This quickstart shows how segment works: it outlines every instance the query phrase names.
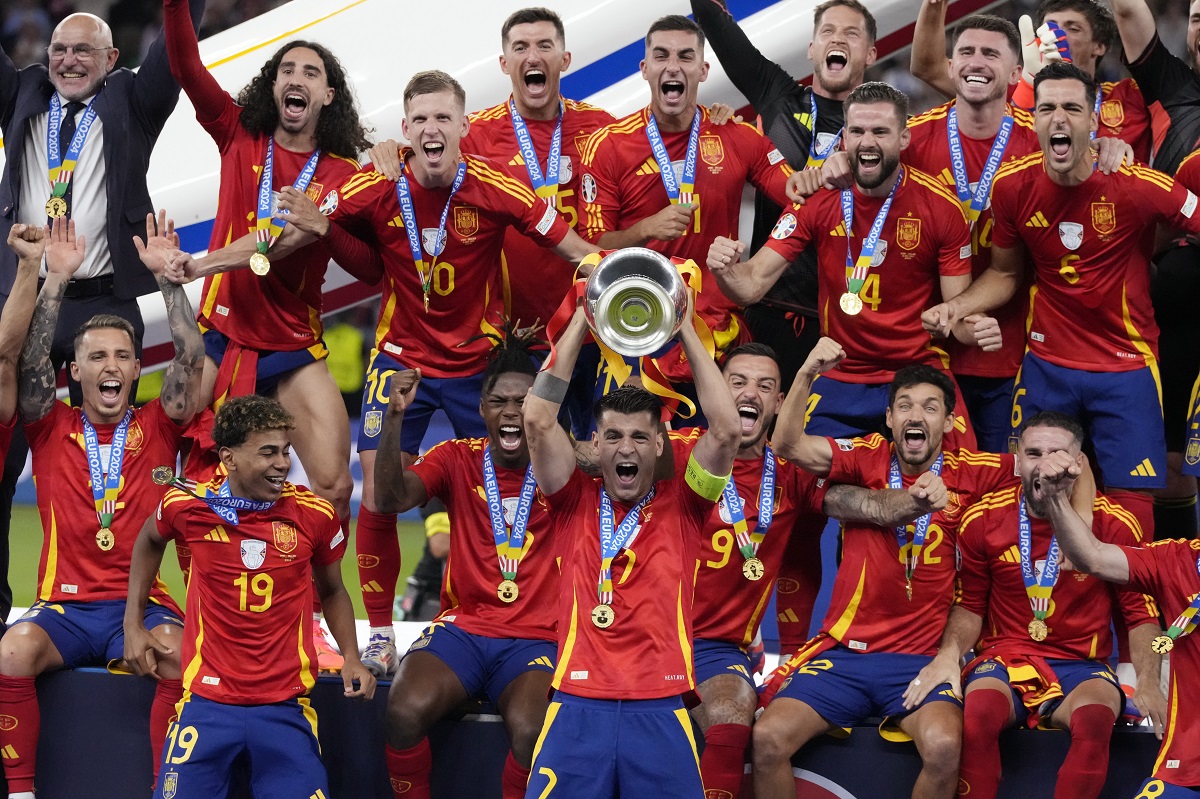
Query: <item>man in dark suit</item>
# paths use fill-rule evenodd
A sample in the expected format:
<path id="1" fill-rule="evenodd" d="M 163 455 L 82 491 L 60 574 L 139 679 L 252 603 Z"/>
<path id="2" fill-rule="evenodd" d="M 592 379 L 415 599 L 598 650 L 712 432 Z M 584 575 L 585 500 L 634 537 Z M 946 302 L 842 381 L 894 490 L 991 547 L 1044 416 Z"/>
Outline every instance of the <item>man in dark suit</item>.
<path id="1" fill-rule="evenodd" d="M 153 145 L 177 103 L 179 88 L 171 74 L 162 35 L 153 43 L 137 74 L 127 69 L 113 70 L 118 56 L 108 24 L 91 14 L 71 14 L 55 28 L 48 51 L 49 63 L 19 70 L 0 49 L 0 130 L 3 134 L 5 159 L 0 186 L 0 241 L 16 223 L 46 225 L 49 213 L 69 215 L 87 242 L 88 258 L 67 288 L 51 353 L 55 370 L 72 358 L 74 330 L 97 313 L 111 313 L 130 320 L 137 333 L 138 357 L 143 324 L 136 297 L 157 291 L 153 277 L 141 264 L 133 244 L 133 235 L 144 234 L 147 214 L 154 211 L 145 178 Z M 7 580 L 9 523 L 12 497 L 27 449 L 19 431 L 10 449 L 0 485 L 0 623 L 11 609 L 11 593 Z M 14 251 L 0 247 L 0 308 L 11 291 L 18 263 Z M 192 24 L 198 27 L 206 3 L 196 0 L 191 5 Z M 72 385 L 72 398 L 78 404 L 79 386 Z M 72 170 L 71 157 L 78 148 L 78 158 Z"/>

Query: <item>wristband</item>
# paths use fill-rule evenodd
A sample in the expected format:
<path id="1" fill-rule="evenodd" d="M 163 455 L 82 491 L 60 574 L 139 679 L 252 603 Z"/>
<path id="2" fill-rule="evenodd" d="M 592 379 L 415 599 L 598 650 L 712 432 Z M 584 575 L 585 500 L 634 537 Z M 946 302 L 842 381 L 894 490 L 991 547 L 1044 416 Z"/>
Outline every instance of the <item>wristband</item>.
<path id="1" fill-rule="evenodd" d="M 685 481 L 700 497 L 714 502 L 721 498 L 725 486 L 729 480 L 729 476 L 722 477 L 714 475 L 706 471 L 698 462 L 693 453 L 689 458 L 685 472 Z"/>
<path id="2" fill-rule="evenodd" d="M 532 395 L 552 403 L 561 405 L 566 396 L 569 382 L 547 372 L 543 371 L 538 373 L 534 381 L 531 391 Z"/>

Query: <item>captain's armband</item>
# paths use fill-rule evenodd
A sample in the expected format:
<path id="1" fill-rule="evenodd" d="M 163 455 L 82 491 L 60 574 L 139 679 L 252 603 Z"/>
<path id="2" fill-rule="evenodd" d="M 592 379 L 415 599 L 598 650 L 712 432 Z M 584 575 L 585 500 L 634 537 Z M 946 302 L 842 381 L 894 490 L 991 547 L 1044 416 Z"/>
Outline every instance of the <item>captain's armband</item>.
<path id="1" fill-rule="evenodd" d="M 687 485 L 700 496 L 710 501 L 718 501 L 730 476 L 723 477 L 714 475 L 705 470 L 698 462 L 693 453 L 689 458 L 685 472 L 685 478 Z"/>
<path id="2" fill-rule="evenodd" d="M 561 405 L 566 396 L 569 382 L 546 371 L 541 371 L 536 375 L 531 391 L 532 395 L 552 403 Z"/>

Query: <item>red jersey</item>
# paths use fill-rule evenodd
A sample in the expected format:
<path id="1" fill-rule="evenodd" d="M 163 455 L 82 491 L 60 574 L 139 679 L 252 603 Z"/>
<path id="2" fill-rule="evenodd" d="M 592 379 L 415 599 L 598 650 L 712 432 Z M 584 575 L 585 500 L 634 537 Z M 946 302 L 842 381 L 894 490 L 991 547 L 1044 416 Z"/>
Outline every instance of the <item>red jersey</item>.
<path id="1" fill-rule="evenodd" d="M 736 458 L 733 467 L 733 478 L 752 539 L 758 546 L 756 555 L 763 564 L 764 575 L 758 582 L 747 579 L 741 569 L 746 560 L 739 551 L 731 516 L 723 496 L 709 513 L 701 532 L 701 543 L 692 618 L 695 639 L 724 641 L 746 647 L 752 643 L 772 594 L 790 536 L 802 516 L 823 517 L 823 502 L 827 483 L 777 457 L 773 514 L 766 536 L 755 532 L 761 510 L 759 506 L 764 457 L 751 459 Z M 675 465 L 680 468 L 687 462 L 702 430 L 694 427 L 691 431 L 669 433 Z"/>
<path id="2" fill-rule="evenodd" d="M 664 255 L 692 260 L 702 269 L 704 290 L 698 299 L 697 310 L 717 335 L 718 349 L 737 337 L 739 330 L 731 315 L 736 306 L 722 294 L 708 273 L 706 263 L 709 246 L 719 235 L 737 239 L 744 184 L 749 182 L 781 206 L 788 203 L 784 189 L 792 170 L 774 145 L 752 126 L 740 123 L 712 125 L 707 108 L 702 110 L 692 204 L 697 205 L 691 225 L 682 237 L 669 242 L 652 240 L 645 246 Z M 583 154 L 585 174 L 582 187 L 584 203 L 583 236 L 596 244 L 603 233 L 623 230 L 665 208 L 670 202 L 646 132 L 648 107 L 603 128 L 591 137 Z M 662 140 L 678 176 L 682 172 L 690 136 L 690 128 L 679 132 L 662 132 Z"/>
<path id="3" fill-rule="evenodd" d="M 127 431 L 121 485 L 110 529 L 115 541 L 107 552 L 98 546 L 97 535 L 101 528 L 90 481 L 81 410 L 56 401 L 45 418 L 24 425 L 30 449 L 44 539 L 39 566 L 38 600 L 50 602 L 122 600 L 127 597 L 129 568 L 134 542 L 166 489 L 153 483 L 149 475 L 156 466 L 175 466 L 184 428 L 169 418 L 157 399 L 135 410 Z M 95 424 L 102 470 L 108 467 L 115 424 Z M 153 601 L 174 606 L 163 584 L 157 579 L 150 594 Z"/>
<path id="4" fill-rule="evenodd" d="M 839 309 L 839 299 L 846 290 L 851 271 L 846 266 L 848 243 L 855 261 L 886 197 L 867 197 L 854 188 L 854 220 L 851 240 L 847 240 L 839 191 L 821 189 L 802 206 L 790 205 L 765 245 L 791 262 L 812 243 L 816 242 L 818 259 L 818 305 L 823 333 L 842 344 L 847 358 L 826 374 L 839 380 L 855 383 L 888 383 L 899 367 L 922 362 L 945 371 L 948 367 L 948 356 L 922 328 L 919 310 L 940 301 L 939 277 L 971 274 L 971 243 L 967 219 L 955 196 L 931 176 L 912 168 L 905 168 L 881 235 L 871 269 L 859 293 L 863 302 L 862 312 L 852 317 Z"/>
<path id="5" fill-rule="evenodd" d="M 1153 135 L 1152 118 L 1142 93 L 1133 79 L 1127 78 L 1116 82 L 1103 82 L 1099 88 L 1100 107 L 1098 136 L 1107 136 L 1123 140 L 1133 148 L 1135 157 L 1139 163 L 1148 164 L 1151 158 L 1153 145 Z"/>
<path id="6" fill-rule="evenodd" d="M 1055 365 L 1094 372 L 1122 372 L 1153 365 L 1157 360 L 1158 330 L 1150 300 L 1149 277 L 1156 222 L 1200 233 L 1196 196 L 1163 174 L 1142 166 L 1122 167 L 1110 176 L 1097 171 L 1080 185 L 1067 187 L 1054 183 L 1046 174 L 1041 151 L 1002 167 L 993 185 L 994 246 L 1011 248 L 1022 242 L 1028 260 L 1035 266 L 1028 351 Z"/>
<path id="7" fill-rule="evenodd" d="M 481 372 L 494 342 L 487 338 L 466 342 L 482 332 L 498 333 L 504 310 L 500 258 L 506 228 L 511 225 L 545 248 L 560 244 L 571 230 L 564 219 L 525 184 L 496 169 L 490 162 L 472 155 L 462 155 L 467 167 L 463 183 L 450 202 L 444 248 L 435 261 L 429 254 L 441 215 L 450 197 L 451 187 L 426 189 L 416 181 L 406 163 L 405 170 L 425 251 L 426 266 L 432 265 L 428 312 L 424 307 L 424 294 L 403 223 L 396 183 L 367 168 L 350 178 L 339 191 L 339 198 L 331 212 L 331 219 L 380 249 L 384 265 L 382 308 L 376 332 L 376 347 L 410 368 L 420 367 L 424 375 L 437 378 L 461 377 Z M 562 273 L 572 276 L 575 266 L 559 258 Z"/>
<path id="8" fill-rule="evenodd" d="M 571 271 L 563 268 L 562 259 L 510 228 L 505 237 L 502 255 L 510 304 L 510 317 L 527 326 L 539 319 L 543 324 L 550 319 L 570 290 L 573 277 Z M 589 135 L 615 120 L 608 112 L 585 103 L 563 99 L 565 111 L 562 118 L 560 171 L 555 206 L 571 228 L 578 224 L 580 203 L 581 153 Z M 513 177 L 531 185 L 530 177 L 518 146 L 508 100 L 490 108 L 469 115 L 471 129 L 460 145 L 463 151 L 482 156 L 506 167 Z M 525 118 L 525 122 L 544 177 L 546 173 L 546 162 L 558 119 L 538 120 Z"/>
<path id="9" fill-rule="evenodd" d="M 1050 608 L 1046 620 L 1050 633 L 1044 642 L 1035 642 L 1028 634 L 1028 624 L 1034 618 L 1023 579 L 1018 541 L 1020 489 L 1018 485 L 988 496 L 965 512 L 959 532 L 961 594 L 956 602 L 985 620 L 982 638 L 977 651 L 982 656 L 1015 654 L 1055 659 L 1106 659 L 1112 651 L 1111 623 L 1118 608 L 1128 629 L 1157 621 L 1157 608 L 1151 598 L 1077 571 L 1061 570 L 1051 594 Z M 1138 547 L 1142 533 L 1137 521 L 1127 510 L 1103 496 L 1096 496 L 1092 529 L 1101 542 Z M 1031 555 L 1037 575 L 1043 573 L 1053 532 L 1051 523 L 1031 516 Z"/>
<path id="10" fill-rule="evenodd" d="M 213 701 L 236 705 L 269 704 L 307 694 L 316 683 L 317 659 L 312 637 L 312 565 L 325 566 L 340 561 L 347 543 L 331 504 L 305 488 L 285 482 L 281 498 L 265 511 L 238 511 L 238 525 L 226 521 L 201 500 L 176 488 L 164 495 L 156 520 L 159 535 L 190 547 L 193 568 L 188 586 L 182 659 L 184 689 Z M 211 492 L 218 491 L 223 478 L 201 486 Z"/>
<path id="11" fill-rule="evenodd" d="M 1168 725 L 1154 767 L 1153 777 L 1181 786 L 1200 786 L 1200 760 L 1195 755 L 1200 749 L 1200 697 L 1193 688 L 1200 675 L 1200 634 L 1194 633 L 1177 638 L 1170 655 L 1170 682 L 1168 694 Z M 1200 540 L 1167 540 L 1148 544 L 1144 549 L 1125 548 L 1129 566 L 1129 588 L 1152 594 L 1157 600 L 1168 623 L 1172 622 L 1188 607 L 1200 591 Z"/>
<path id="12" fill-rule="evenodd" d="M 590 613 L 598 603 L 598 576 L 600 572 L 599 514 L 601 482 L 576 469 L 566 486 L 548 498 L 551 525 L 566 532 L 559 544 L 562 572 L 559 609 L 558 662 L 552 686 L 574 695 L 600 699 L 648 699 L 678 696 L 694 689 L 692 607 L 701 531 L 714 503 L 699 497 L 686 483 L 683 474 L 655 483 L 656 496 L 642 508 L 639 527 L 612 562 L 613 622 L 606 630 L 594 626 Z M 613 501 L 614 523 L 619 525 L 633 505 Z"/>
<path id="13" fill-rule="evenodd" d="M 6 423 L 0 421 L 0 461 L 6 458 L 16 425 L 17 417 L 15 416 Z"/>
<path id="14" fill-rule="evenodd" d="M 537 497 L 531 507 L 516 581 L 520 589 L 515 603 L 505 603 L 497 596 L 497 588 L 504 577 L 500 569 L 483 482 L 483 452 L 488 439 L 450 440 L 436 445 L 413 463 L 411 469 L 421 481 L 429 496 L 441 498 L 454 522 L 451 526 L 451 550 L 442 584 L 442 612 L 436 620 L 452 622 L 471 634 L 492 637 L 555 640 L 558 614 L 555 602 L 560 584 L 551 529 L 543 498 Z M 497 465 L 495 471 L 506 523 L 510 530 L 525 477 L 525 469 L 507 469 Z"/>
<path id="15" fill-rule="evenodd" d="M 905 587 L 905 554 L 900 549 L 894 528 L 847 522 L 843 529 L 842 560 L 835 578 L 830 604 L 821 630 L 853 651 L 935 655 L 955 591 L 957 530 L 966 509 L 986 494 L 1017 483 L 1012 455 L 983 453 L 962 449 L 945 453 L 941 476 L 950 497 L 946 507 L 932 514 L 911 583 L 912 599 L 907 598 Z M 879 489 L 888 489 L 892 447 L 881 435 L 875 434 L 865 438 L 832 440 L 833 461 L 828 481 Z M 912 542 L 915 526 L 909 523 L 905 540 Z M 916 477 L 903 474 L 903 486 L 910 486 Z"/>
<path id="16" fill-rule="evenodd" d="M 1200 156 L 1200 150 L 1195 150 L 1183 159 L 1174 176 L 1174 181 L 1194 193 L 1200 192 Z"/>
<path id="17" fill-rule="evenodd" d="M 1003 341 L 1001 351 L 985 353 L 980 347 L 964 345 L 951 336 L 946 343 L 952 369 L 955 374 L 985 377 L 1014 377 L 1019 369 L 1025 346 L 1025 325 L 1028 309 L 1028 295 L 1020 291 L 1007 304 L 990 312 L 1000 325 Z M 956 102 L 952 101 L 909 120 L 910 143 L 901 156 L 904 162 L 934 177 L 945 186 L 951 194 L 957 194 L 948 135 L 948 113 Z M 1007 162 L 1040 150 L 1031 113 L 1009 105 L 1008 112 L 1014 120 L 1002 161 Z M 992 221 L 990 198 L 972 228 L 972 278 L 976 279 L 991 265 Z M 995 138 L 981 139 L 972 138 L 960 132 L 963 159 L 970 188 L 974 191 L 981 177 Z M 970 208 L 969 200 L 963 211 Z"/>
<path id="18" fill-rule="evenodd" d="M 206 277 L 198 317 L 204 327 L 215 329 L 239 345 L 265 351 L 293 351 L 318 346 L 324 329 L 321 322 L 322 286 L 331 255 L 324 243 L 316 242 L 284 258 L 273 259 L 270 272 L 261 278 L 245 268 Z M 171 2 L 164 8 L 164 24 L 172 71 L 195 108 L 197 119 L 214 140 L 221 155 L 219 199 L 209 249 L 219 249 L 255 230 L 258 192 L 269 136 L 249 133 L 240 122 L 243 110 L 203 66 L 186 4 Z M 354 160 L 323 152 L 305 194 L 323 209 L 326 196 L 359 168 Z M 272 190 L 293 185 L 312 153 L 289 151 L 276 143 L 274 148 Z"/>

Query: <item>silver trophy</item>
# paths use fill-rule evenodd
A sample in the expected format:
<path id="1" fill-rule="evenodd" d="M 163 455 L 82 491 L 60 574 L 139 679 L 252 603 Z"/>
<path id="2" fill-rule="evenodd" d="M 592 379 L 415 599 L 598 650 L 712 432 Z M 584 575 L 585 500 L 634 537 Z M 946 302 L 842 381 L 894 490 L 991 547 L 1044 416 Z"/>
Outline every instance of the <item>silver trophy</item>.
<path id="1" fill-rule="evenodd" d="M 646 248 L 632 247 L 616 251 L 604 257 L 593 270 L 586 284 L 584 310 L 590 327 L 596 337 L 614 351 L 624 356 L 638 357 L 655 352 L 674 337 L 683 323 L 688 305 L 687 288 L 677 268 L 666 256 Z"/>

